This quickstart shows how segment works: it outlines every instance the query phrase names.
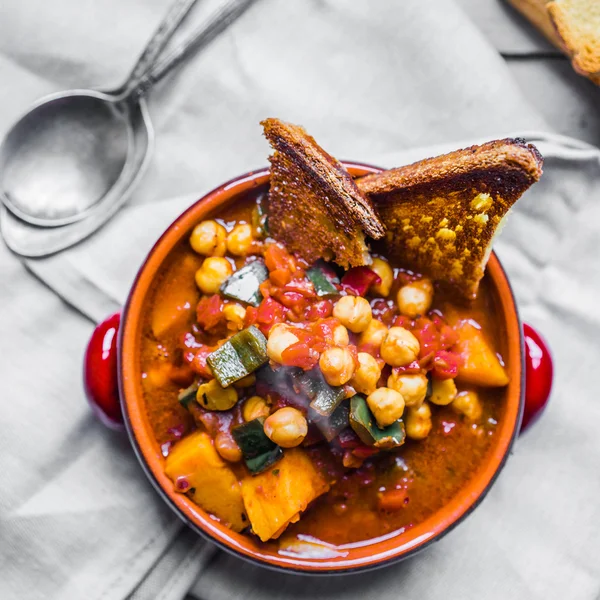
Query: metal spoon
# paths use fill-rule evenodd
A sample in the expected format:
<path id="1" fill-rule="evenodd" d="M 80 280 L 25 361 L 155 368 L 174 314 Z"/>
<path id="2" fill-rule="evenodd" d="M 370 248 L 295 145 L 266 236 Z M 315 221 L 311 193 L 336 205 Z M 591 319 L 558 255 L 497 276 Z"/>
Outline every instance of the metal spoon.
<path id="1" fill-rule="evenodd" d="M 8 213 L 2 210 L 2 229 L 8 245 L 16 252 L 29 233 L 35 239 L 22 254 L 36 256 L 59 250 L 90 234 L 117 211 L 146 164 L 153 137 L 152 129 L 143 97 L 159 81 L 194 51 L 204 47 L 240 15 L 255 0 L 229 0 L 188 40 L 180 44 L 162 60 L 157 61 L 159 54 L 197 0 L 177 0 L 149 43 L 125 84 L 116 90 L 106 93 L 93 90 L 74 90 L 53 95 L 41 100 L 12 127 L 0 147 L 0 200 L 18 219 L 4 218 Z M 26 224 L 42 227 L 58 227 L 54 242 L 45 246 L 43 233 Z M 64 225 L 88 219 L 85 227 L 69 229 Z"/>

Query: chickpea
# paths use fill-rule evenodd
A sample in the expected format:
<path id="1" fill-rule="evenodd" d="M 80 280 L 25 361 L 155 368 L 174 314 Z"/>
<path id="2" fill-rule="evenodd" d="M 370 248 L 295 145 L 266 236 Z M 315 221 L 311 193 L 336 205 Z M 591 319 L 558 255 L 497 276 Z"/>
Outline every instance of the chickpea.
<path id="1" fill-rule="evenodd" d="M 245 401 L 242 408 L 242 415 L 245 421 L 250 421 L 260 417 L 268 417 L 270 413 L 270 409 L 266 400 L 259 396 L 252 396 Z"/>
<path id="2" fill-rule="evenodd" d="M 264 425 L 264 431 L 268 438 L 283 448 L 291 448 L 299 445 L 307 435 L 308 427 L 306 419 L 300 411 L 292 407 L 285 407 L 276 411 L 265 420 Z"/>
<path id="3" fill-rule="evenodd" d="M 200 269 L 196 270 L 195 279 L 196 283 L 200 290 L 205 294 L 214 294 L 219 292 L 219 288 L 224 282 L 228 278 L 232 275 L 233 271 L 232 265 L 227 259 L 220 257 L 210 257 L 205 259 Z"/>
<path id="4" fill-rule="evenodd" d="M 433 404 L 444 406 L 450 404 L 455 398 L 457 394 L 457 390 L 456 385 L 453 379 L 446 379 L 442 380 L 436 379 L 432 379 L 432 393 L 430 400 Z"/>
<path id="5" fill-rule="evenodd" d="M 456 396 L 452 403 L 452 408 L 457 412 L 464 415 L 469 421 L 476 421 L 481 418 L 483 410 L 480 400 L 476 392 L 472 391 L 463 391 Z"/>
<path id="6" fill-rule="evenodd" d="M 335 345 L 340 346 L 345 346 L 349 345 L 349 337 L 348 330 L 344 326 L 340 324 L 333 330 L 333 341 Z"/>
<path id="7" fill-rule="evenodd" d="M 388 332 L 388 329 L 380 320 L 372 319 L 366 329 L 359 335 L 359 345 L 367 345 L 372 346 L 377 349 L 379 349 Z"/>
<path id="8" fill-rule="evenodd" d="M 246 308 L 239 304 L 235 303 L 225 305 L 223 309 L 223 314 L 227 322 L 228 329 L 235 330 L 239 330 L 243 329 L 246 312 Z"/>
<path id="9" fill-rule="evenodd" d="M 237 224 L 227 236 L 226 245 L 227 243 L 227 249 L 232 255 L 241 256 L 247 255 L 252 246 L 253 240 L 253 233 L 251 225 L 247 224 Z"/>
<path id="10" fill-rule="evenodd" d="M 399 309 L 402 314 L 411 318 L 426 314 L 431 306 L 434 292 L 433 285 L 429 279 L 423 279 L 406 285 L 399 289 L 397 296 L 397 302 Z"/>
<path id="11" fill-rule="evenodd" d="M 431 411 L 429 404 L 425 401 L 420 407 L 409 407 L 404 418 L 405 429 L 407 437 L 416 440 L 422 440 L 428 436 L 432 428 Z"/>
<path id="12" fill-rule="evenodd" d="M 220 456 L 225 460 L 229 462 L 239 462 L 242 457 L 241 450 L 229 432 L 221 431 L 216 435 L 214 442 L 215 447 Z"/>
<path id="13" fill-rule="evenodd" d="M 319 366 L 327 383 L 333 386 L 341 386 L 348 382 L 352 377 L 354 372 L 355 366 L 353 357 L 349 349 L 345 347 L 328 347 L 321 355 L 319 361 Z"/>
<path id="14" fill-rule="evenodd" d="M 359 365 L 354 374 L 350 382 L 357 392 L 367 395 L 371 394 L 376 390 L 379 379 L 381 375 L 381 370 L 377 361 L 370 353 L 360 352 L 358 358 Z"/>
<path id="15" fill-rule="evenodd" d="M 201 384 L 198 388 L 196 395 L 197 401 L 203 408 L 214 411 L 223 411 L 231 409 L 238 402 L 238 393 L 234 387 L 223 388 L 215 378 L 206 383 Z"/>
<path id="16" fill-rule="evenodd" d="M 419 407 L 425 399 L 428 385 L 428 380 L 426 376 L 421 374 L 407 374 L 399 373 L 394 370 L 388 379 L 387 386 L 401 393 L 404 398 L 407 407 Z"/>
<path id="17" fill-rule="evenodd" d="M 355 333 L 359 333 L 365 330 L 372 319 L 372 311 L 369 303 L 364 297 L 348 295 L 339 299 L 334 306 L 333 314 L 346 328 Z"/>
<path id="18" fill-rule="evenodd" d="M 382 387 L 377 389 L 367 397 L 367 403 L 376 420 L 379 427 L 383 428 L 390 425 L 402 417 L 404 411 L 405 405 L 404 399 L 400 393 L 389 388 Z"/>
<path id="19" fill-rule="evenodd" d="M 416 337 L 409 331 L 401 327 L 391 327 L 381 345 L 380 352 L 384 361 L 393 367 L 398 367 L 407 365 L 417 359 L 420 349 L 420 344 Z"/>
<path id="20" fill-rule="evenodd" d="M 389 264 L 386 260 L 379 258 L 373 258 L 372 265 L 369 267 L 381 278 L 381 283 L 371 286 L 370 291 L 384 297 L 389 295 L 394 278 L 393 271 Z"/>
<path id="21" fill-rule="evenodd" d="M 299 341 L 299 339 L 292 331 L 290 327 L 284 324 L 276 324 L 270 330 L 267 343 L 267 354 L 271 360 L 278 363 L 282 364 L 282 354 L 285 349 Z"/>
<path id="22" fill-rule="evenodd" d="M 207 220 L 196 225 L 190 237 L 190 244 L 195 252 L 205 256 L 212 256 L 223 257 L 226 251 L 226 243 L 225 243 L 227 232 L 223 226 L 213 220 Z"/>

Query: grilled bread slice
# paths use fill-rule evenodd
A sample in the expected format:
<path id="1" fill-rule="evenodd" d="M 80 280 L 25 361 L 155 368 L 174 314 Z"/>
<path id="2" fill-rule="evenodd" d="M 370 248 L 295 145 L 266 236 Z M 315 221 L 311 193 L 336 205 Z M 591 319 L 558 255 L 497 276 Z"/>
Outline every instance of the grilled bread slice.
<path id="1" fill-rule="evenodd" d="M 535 147 L 517 139 L 505 139 L 490 142 L 380 173 L 366 176 L 355 180 L 358 186 L 372 201 L 386 227 L 386 234 L 381 244 L 386 255 L 407 268 L 426 275 L 449 286 L 463 299 L 474 299 L 491 250 L 492 239 L 501 222 L 517 199 L 541 176 L 543 159 Z"/>
<path id="2" fill-rule="evenodd" d="M 571 58 L 574 69 L 582 75 L 586 76 L 596 83 L 600 85 L 600 1 L 592 0 L 509 0 L 511 4 L 533 23 L 555 45 L 562 50 Z"/>
<path id="3" fill-rule="evenodd" d="M 268 210 L 269 233 L 276 239 L 284 243 L 289 250 L 296 253 L 309 262 L 322 258 L 333 260 L 345 268 L 369 264 L 371 260 L 365 240 L 365 234 L 376 239 L 384 236 L 384 228 L 371 203 L 357 187 L 350 175 L 341 163 L 327 153 L 300 127 L 271 118 L 262 122 L 265 135 L 275 152 L 270 158 L 271 170 Z"/>

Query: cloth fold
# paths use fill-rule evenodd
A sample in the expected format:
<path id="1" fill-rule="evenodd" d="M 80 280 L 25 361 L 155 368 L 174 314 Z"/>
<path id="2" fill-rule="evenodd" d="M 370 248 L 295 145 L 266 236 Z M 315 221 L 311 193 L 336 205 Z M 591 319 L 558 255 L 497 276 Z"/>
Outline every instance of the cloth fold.
<path id="1" fill-rule="evenodd" d="M 124 301 L 138 267 L 158 236 L 188 204 L 226 179 L 265 164 L 268 151 L 257 122 L 269 115 L 300 123 L 329 151 L 338 157 L 391 166 L 462 145 L 457 140 L 499 137 L 511 131 L 549 129 L 522 97 L 501 59 L 452 0 L 412 0 L 359 3 L 348 0 L 261 0 L 177 76 L 157 89 L 150 102 L 157 135 L 155 163 L 127 207 L 91 239 L 48 260 L 23 262 L 0 246 L 0 324 L 0 472 L 0 598 L 113 600 L 121 598 L 178 600 L 201 571 L 193 592 L 200 598 L 355 597 L 366 594 L 386 598 L 505 597 L 593 598 L 600 592 L 597 497 L 599 448 L 593 428 L 599 413 L 592 394 L 594 367 L 600 358 L 595 339 L 598 323 L 594 300 L 600 285 L 600 276 L 593 258 L 599 216 L 592 200 L 600 180 L 596 149 L 544 134 L 539 140 L 558 156 L 547 160 L 545 177 L 519 204 L 497 247 L 519 297 L 524 317 L 540 327 L 553 346 L 558 370 L 553 400 L 543 420 L 521 441 L 490 496 L 469 520 L 433 548 L 406 563 L 367 576 L 321 580 L 275 575 L 221 553 L 207 566 L 215 548 L 191 534 L 167 508 L 146 480 L 126 440 L 94 421 L 84 400 L 81 381 L 82 356 L 92 325 Z M 0 5 L 0 72 L 9 83 L 0 90 L 0 130 L 4 131 L 30 101 L 62 87 L 92 85 L 106 88 L 128 72 L 139 49 L 165 11 L 168 1 L 111 0 L 100 4 L 8 0 Z"/>

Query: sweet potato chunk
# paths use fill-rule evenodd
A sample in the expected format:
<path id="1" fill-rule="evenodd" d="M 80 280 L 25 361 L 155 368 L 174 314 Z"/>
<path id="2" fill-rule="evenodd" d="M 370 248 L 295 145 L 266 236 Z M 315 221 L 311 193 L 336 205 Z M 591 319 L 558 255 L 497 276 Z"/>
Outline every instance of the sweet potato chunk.
<path id="1" fill-rule="evenodd" d="M 305 510 L 309 503 L 329 489 L 329 485 L 318 471 L 304 451 L 299 448 L 285 450 L 283 458 L 270 469 L 256 476 L 249 476 L 242 481 L 242 492 L 244 503 L 253 531 L 263 541 L 279 537 L 290 523 L 297 521 L 301 512 Z"/>
<path id="2" fill-rule="evenodd" d="M 233 472 L 218 454 L 209 435 L 203 432 L 194 432 L 176 444 L 166 460 L 165 469 L 166 474 L 172 479 L 178 491 L 186 491 L 194 487 L 193 500 L 206 511 L 215 515 L 232 529 L 238 532 L 245 528 L 248 524 L 243 505 L 240 483 Z"/>
<path id="3" fill-rule="evenodd" d="M 507 375 L 497 356 L 484 338 L 483 332 L 466 319 L 457 323 L 455 330 L 459 336 L 459 340 L 454 348 L 461 358 L 457 380 L 464 383 L 469 383 L 487 387 L 504 386 L 508 384 L 509 380 Z"/>

